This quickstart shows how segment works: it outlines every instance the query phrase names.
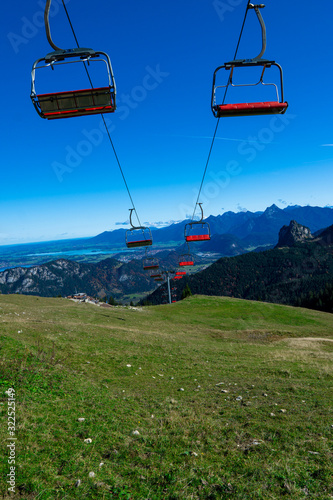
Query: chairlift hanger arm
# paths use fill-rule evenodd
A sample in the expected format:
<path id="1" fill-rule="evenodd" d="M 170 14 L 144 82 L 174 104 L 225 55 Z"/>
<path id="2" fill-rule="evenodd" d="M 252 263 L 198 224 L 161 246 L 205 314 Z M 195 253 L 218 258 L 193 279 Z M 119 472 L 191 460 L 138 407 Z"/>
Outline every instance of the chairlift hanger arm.
<path id="1" fill-rule="evenodd" d="M 199 205 L 199 206 L 201 210 L 201 219 L 197 222 L 202 222 L 203 220 L 203 216 L 204 218 L 202 204 L 200 201 L 199 203 L 196 204 Z"/>
<path id="2" fill-rule="evenodd" d="M 262 49 L 258 56 L 254 58 L 256 60 L 261 58 L 265 52 L 266 48 L 266 29 L 264 21 L 260 11 L 260 9 L 265 7 L 265 5 L 263 4 L 259 4 L 255 5 L 251 3 L 248 4 L 248 9 L 254 9 L 255 11 L 261 27 L 262 35 Z"/>
<path id="3" fill-rule="evenodd" d="M 135 208 L 132 208 L 128 210 L 130 211 L 129 222 L 130 224 L 132 229 L 143 229 L 143 227 L 141 226 L 134 226 L 132 222 L 132 214 L 134 210 L 135 212 Z"/>
<path id="4" fill-rule="evenodd" d="M 64 50 L 55 45 L 52 39 L 51 34 L 49 20 L 49 14 L 52 0 L 47 0 L 45 7 L 44 16 L 44 21 L 47 39 L 52 48 L 56 51 L 61 51 Z"/>

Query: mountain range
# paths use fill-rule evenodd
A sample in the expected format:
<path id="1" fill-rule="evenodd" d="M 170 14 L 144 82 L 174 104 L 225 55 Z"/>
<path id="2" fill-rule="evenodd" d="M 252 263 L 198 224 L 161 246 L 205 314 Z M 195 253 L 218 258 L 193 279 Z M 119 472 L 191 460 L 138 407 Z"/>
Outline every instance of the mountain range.
<path id="1" fill-rule="evenodd" d="M 280 228 L 284 225 L 288 225 L 291 220 L 295 220 L 299 223 L 310 228 L 313 233 L 333 224 L 333 209 L 328 207 L 290 206 L 281 210 L 274 204 L 262 212 L 254 212 L 246 211 L 237 213 L 229 211 L 217 216 L 210 216 L 204 221 L 209 223 L 212 236 L 228 234 L 229 243 L 233 237 L 233 242 L 243 253 L 243 250 L 260 246 L 272 246 L 276 245 Z M 153 230 L 153 243 L 160 244 L 174 242 L 179 243 L 184 241 L 184 226 L 189 220 L 184 221 L 162 228 Z M 116 244 L 123 243 L 126 229 L 120 229 L 112 231 L 106 231 L 88 240 L 97 244 L 103 243 Z M 223 253 L 225 240 L 212 238 L 213 241 L 200 243 L 195 247 L 201 251 L 213 251 Z"/>

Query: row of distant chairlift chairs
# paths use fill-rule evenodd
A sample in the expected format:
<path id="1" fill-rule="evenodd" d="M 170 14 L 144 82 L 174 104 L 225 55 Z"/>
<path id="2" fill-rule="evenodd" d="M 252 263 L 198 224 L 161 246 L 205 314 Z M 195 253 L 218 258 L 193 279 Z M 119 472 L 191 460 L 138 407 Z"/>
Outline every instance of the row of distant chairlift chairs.
<path id="1" fill-rule="evenodd" d="M 33 65 L 31 76 L 31 98 L 38 115 L 44 119 L 51 120 L 108 113 L 113 113 L 116 109 L 116 87 L 110 58 L 105 52 L 95 51 L 89 48 L 76 48 L 67 50 L 56 50 L 37 60 Z M 211 100 L 211 107 L 213 114 L 216 118 L 226 117 L 283 114 L 289 105 L 284 99 L 282 67 L 274 61 L 261 58 L 266 48 L 266 30 L 260 11 L 264 4 L 257 5 L 249 4 L 247 8 L 254 8 L 262 29 L 262 49 L 259 55 L 252 59 L 243 59 L 233 60 L 218 67 L 214 70 Z M 106 82 L 105 86 L 94 88 L 47 93 L 36 93 L 36 71 L 46 67 L 53 70 L 59 65 L 78 63 L 88 65 L 95 62 L 104 63 L 106 70 Z M 272 101 L 235 103 L 224 103 L 228 86 L 235 87 L 257 86 L 258 85 L 273 86 L 276 94 L 276 99 Z M 201 203 L 197 203 L 201 210 L 201 220 L 187 223 L 184 230 L 185 241 L 188 246 L 188 252 L 180 256 L 179 267 L 193 266 L 194 262 L 189 247 L 189 243 L 211 240 L 209 223 L 203 221 L 203 213 Z M 147 247 L 152 245 L 152 234 L 149 227 L 139 226 L 134 226 L 132 222 L 132 213 L 135 208 L 130 208 L 130 229 L 126 231 L 126 244 L 127 248 Z M 247 84 L 234 84 L 233 79 L 235 68 L 251 68 L 258 67 L 263 68 L 258 82 Z M 163 275 L 157 271 L 159 267 L 157 259 L 147 256 L 147 248 L 144 263 L 144 270 L 149 271 L 151 277 L 157 281 L 163 281 Z M 280 75 L 279 81 L 280 95 L 277 83 L 264 83 L 265 72 L 273 66 L 277 67 Z M 226 84 L 220 85 L 216 84 L 219 73 L 223 69 L 228 71 L 228 79 Z M 217 102 L 217 94 L 224 88 L 224 96 L 221 102 Z M 179 271 L 173 278 L 179 279 L 187 272 Z"/>

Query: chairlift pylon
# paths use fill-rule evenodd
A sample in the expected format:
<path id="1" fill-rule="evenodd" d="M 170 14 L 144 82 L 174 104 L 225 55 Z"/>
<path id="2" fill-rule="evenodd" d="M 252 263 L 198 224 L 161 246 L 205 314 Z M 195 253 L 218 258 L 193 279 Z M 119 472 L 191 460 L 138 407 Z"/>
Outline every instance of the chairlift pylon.
<path id="1" fill-rule="evenodd" d="M 51 36 L 49 22 L 49 15 L 51 0 L 47 0 L 44 15 L 45 26 L 47 38 L 54 51 L 39 59 L 34 62 L 31 74 L 31 92 L 30 97 L 37 112 L 41 117 L 49 120 L 115 112 L 116 107 L 116 87 L 111 62 L 109 57 L 105 52 L 95 51 L 90 48 L 77 48 L 64 50 L 56 46 L 53 42 Z M 67 64 L 89 64 L 92 62 L 103 62 L 106 67 L 105 85 L 94 88 L 90 78 L 91 88 L 83 88 L 76 90 L 70 90 L 58 92 L 51 92 L 41 93 L 36 91 L 36 71 L 47 68 L 54 70 L 57 66 Z"/>
<path id="2" fill-rule="evenodd" d="M 260 54 L 256 57 L 252 59 L 239 59 L 228 62 L 218 67 L 214 72 L 212 89 L 211 106 L 212 111 L 215 117 L 249 116 L 258 115 L 283 114 L 287 110 L 288 104 L 284 99 L 283 73 L 281 66 L 273 60 L 261 59 L 266 49 L 266 28 L 260 10 L 266 6 L 263 4 L 256 5 L 249 3 L 247 9 L 254 9 L 260 23 L 262 34 L 262 48 Z M 258 85 L 269 86 L 273 86 L 275 90 L 276 100 L 258 102 L 232 103 L 225 103 L 226 92 L 229 86 L 234 87 L 253 87 Z M 259 79 L 256 83 L 242 84 L 233 84 L 233 77 L 235 68 L 248 68 L 250 67 L 262 67 L 261 75 Z M 277 83 L 266 83 L 263 81 L 266 70 L 274 66 L 278 68 L 280 79 L 280 94 Z M 222 69 L 229 71 L 229 75 L 227 84 L 221 85 L 216 85 L 217 74 Z M 218 89 L 224 89 L 224 96 L 220 103 L 217 98 L 217 93 Z"/>

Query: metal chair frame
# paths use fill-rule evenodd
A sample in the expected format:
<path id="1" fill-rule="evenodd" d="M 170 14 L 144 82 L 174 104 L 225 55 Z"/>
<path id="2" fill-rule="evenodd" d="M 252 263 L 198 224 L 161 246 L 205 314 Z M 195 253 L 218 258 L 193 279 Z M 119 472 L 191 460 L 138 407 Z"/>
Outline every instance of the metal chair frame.
<path id="1" fill-rule="evenodd" d="M 31 92 L 30 97 L 39 116 L 50 120 L 60 118 L 67 118 L 71 117 L 114 112 L 116 108 L 116 87 L 110 59 L 105 52 L 97 51 L 87 48 L 77 48 L 79 49 L 59 50 L 49 53 L 43 58 L 37 59 L 33 65 L 31 76 Z M 46 94 L 37 94 L 36 89 L 36 70 L 49 67 L 53 70 L 59 65 L 81 63 L 85 63 L 90 64 L 90 62 L 102 62 L 106 65 L 108 85 L 104 87 L 58 92 L 54 92 Z"/>

